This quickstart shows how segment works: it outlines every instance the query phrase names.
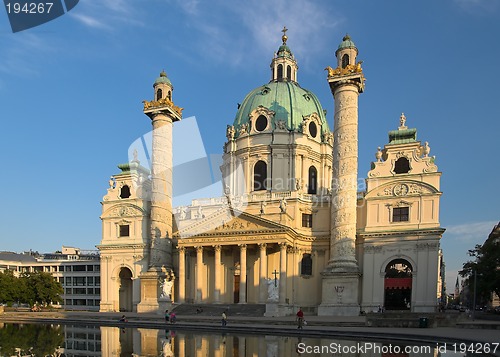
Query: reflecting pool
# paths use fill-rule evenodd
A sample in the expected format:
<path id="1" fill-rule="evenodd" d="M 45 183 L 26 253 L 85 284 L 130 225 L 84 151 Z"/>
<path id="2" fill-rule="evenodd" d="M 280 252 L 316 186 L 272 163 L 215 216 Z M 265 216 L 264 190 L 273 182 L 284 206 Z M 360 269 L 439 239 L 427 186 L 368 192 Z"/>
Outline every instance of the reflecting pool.
<path id="1" fill-rule="evenodd" d="M 142 328 L 125 328 L 102 326 L 80 325 L 9 324 L 0 324 L 0 356 L 137 356 L 188 357 L 263 357 L 294 356 L 362 356 L 393 357 L 416 356 L 474 356 L 470 353 L 461 353 L 460 346 L 447 345 L 448 350 L 442 345 L 419 345 L 413 342 L 407 343 L 378 342 L 371 340 L 350 340 L 334 338 L 318 338 L 231 334 L 216 334 L 195 332 L 183 330 L 162 330 Z"/>

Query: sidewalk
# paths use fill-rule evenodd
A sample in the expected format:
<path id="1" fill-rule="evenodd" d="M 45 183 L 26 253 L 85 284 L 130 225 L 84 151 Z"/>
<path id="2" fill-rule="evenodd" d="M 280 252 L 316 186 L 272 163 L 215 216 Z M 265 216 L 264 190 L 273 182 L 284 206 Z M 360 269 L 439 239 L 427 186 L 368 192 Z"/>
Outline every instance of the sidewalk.
<path id="1" fill-rule="evenodd" d="M 174 328 L 180 330 L 190 330 L 235 333 L 296 336 L 353 338 L 358 339 L 372 339 L 395 342 L 400 341 L 428 343 L 494 343 L 498 344 L 500 340 L 500 330 L 451 327 L 427 328 L 398 328 L 366 327 L 364 316 L 350 317 L 310 316 L 306 317 L 307 323 L 303 330 L 297 330 L 294 317 L 256 317 L 228 316 L 228 327 L 222 327 L 218 316 L 177 315 L 177 323 L 172 325 L 165 322 L 163 316 L 152 314 L 124 313 L 129 321 L 124 323 L 118 321 L 123 313 L 71 312 L 6 312 L 0 315 L 0 322 L 35 322 L 77 324 L 96 324 L 108 326 L 137 327 L 159 329 Z M 474 327 L 474 323 L 479 324 L 489 323 L 499 325 L 499 322 L 477 320 L 469 323 L 464 327 Z M 500 345 L 495 354 L 500 356 Z"/>

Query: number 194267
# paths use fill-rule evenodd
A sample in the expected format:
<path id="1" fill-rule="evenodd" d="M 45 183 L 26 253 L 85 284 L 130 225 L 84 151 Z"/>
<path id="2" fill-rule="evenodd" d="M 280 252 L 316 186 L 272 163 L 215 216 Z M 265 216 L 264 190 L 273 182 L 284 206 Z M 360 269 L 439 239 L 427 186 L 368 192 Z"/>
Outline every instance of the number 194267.
<path id="1" fill-rule="evenodd" d="M 54 3 L 49 2 L 43 3 L 45 2 L 39 3 L 26 3 L 22 4 L 18 2 L 8 2 L 5 4 L 8 14 L 13 13 L 17 14 L 21 13 L 30 14 L 42 14 L 44 13 L 49 14 Z"/>

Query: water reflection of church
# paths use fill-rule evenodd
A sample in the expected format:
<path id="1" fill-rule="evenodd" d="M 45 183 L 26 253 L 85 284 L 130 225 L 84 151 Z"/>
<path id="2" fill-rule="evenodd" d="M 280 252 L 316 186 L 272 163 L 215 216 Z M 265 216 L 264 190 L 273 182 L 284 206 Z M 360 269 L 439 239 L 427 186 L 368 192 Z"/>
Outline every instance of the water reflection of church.
<path id="1" fill-rule="evenodd" d="M 439 243 L 443 232 L 439 222 L 440 176 L 428 144 L 417 141 L 417 129 L 406 127 L 406 118 L 402 113 L 397 129 L 389 132 L 387 145 L 374 151 L 376 159 L 367 174 L 365 192 L 358 192 L 358 96 L 365 90 L 362 64 L 357 60 L 358 50 L 349 36 L 344 37 L 336 52 L 337 64 L 335 69 L 328 67 L 327 81 L 335 101 L 333 132 L 329 127 L 325 112 L 316 96 L 299 85 L 297 80 L 298 64 L 288 45 L 285 32 L 282 43 L 271 62 L 271 80 L 250 92 L 239 106 L 234 122 L 228 126 L 221 169 L 224 177 L 225 196 L 195 200 L 189 206 L 173 209 L 172 204 L 172 138 L 175 122 L 182 119 L 182 109 L 173 104 L 173 85 L 163 71 L 154 84 L 154 100 L 144 102 L 144 113 L 151 119 L 153 127 L 152 172 L 145 168 L 137 158 L 120 166 L 121 172 L 113 176 L 102 203 L 101 280 L 101 311 L 159 311 L 162 300 L 177 303 L 248 304 L 266 304 L 274 306 L 273 314 L 291 315 L 300 306 L 312 315 L 357 315 L 362 311 L 373 311 L 380 307 L 417 312 L 434 312 L 437 305 L 440 259 Z M 277 294 L 270 296 L 268 286 L 276 278 Z"/>

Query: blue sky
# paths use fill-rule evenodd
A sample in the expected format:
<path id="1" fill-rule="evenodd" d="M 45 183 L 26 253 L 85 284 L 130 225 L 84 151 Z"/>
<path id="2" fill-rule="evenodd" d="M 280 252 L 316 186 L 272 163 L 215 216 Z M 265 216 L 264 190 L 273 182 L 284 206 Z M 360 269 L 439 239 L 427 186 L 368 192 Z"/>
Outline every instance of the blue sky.
<path id="1" fill-rule="evenodd" d="M 442 177 L 441 223 L 447 231 L 441 241 L 447 266 L 449 291 L 453 291 L 456 272 L 467 258 L 466 251 L 484 240 L 499 218 L 497 182 L 500 172 L 498 143 L 500 111 L 498 103 L 500 76 L 496 64 L 500 58 L 500 0 L 399 1 L 367 2 L 309 1 L 287 0 L 262 1 L 128 0 L 81 0 L 78 6 L 62 17 L 39 27 L 13 34 L 4 11 L 0 9 L 0 117 L 1 121 L 2 201 L 0 208 L 0 250 L 22 251 L 31 249 L 46 252 L 68 245 L 91 249 L 101 240 L 100 201 L 105 193 L 109 176 L 118 172 L 117 164 L 127 161 L 127 151 L 132 142 L 150 130 L 150 121 L 142 112 L 142 99 L 152 99 L 152 83 L 163 68 L 175 86 L 174 102 L 184 108 L 184 117 L 195 116 L 207 154 L 221 154 L 226 125 L 233 122 L 237 106 L 249 91 L 269 81 L 271 57 L 281 43 L 281 30 L 284 24 L 288 29 L 288 44 L 299 62 L 298 83 L 316 94 L 328 112 L 329 124 L 333 127 L 333 100 L 326 81 L 326 65 L 335 66 L 334 52 L 344 35 L 348 32 L 358 47 L 366 78 L 366 91 L 360 97 L 360 143 L 359 174 L 365 177 L 377 147 L 387 143 L 387 132 L 396 128 L 401 111 L 407 116 L 407 125 L 418 128 L 418 139 L 428 141 Z"/>

